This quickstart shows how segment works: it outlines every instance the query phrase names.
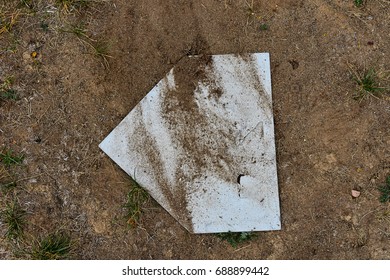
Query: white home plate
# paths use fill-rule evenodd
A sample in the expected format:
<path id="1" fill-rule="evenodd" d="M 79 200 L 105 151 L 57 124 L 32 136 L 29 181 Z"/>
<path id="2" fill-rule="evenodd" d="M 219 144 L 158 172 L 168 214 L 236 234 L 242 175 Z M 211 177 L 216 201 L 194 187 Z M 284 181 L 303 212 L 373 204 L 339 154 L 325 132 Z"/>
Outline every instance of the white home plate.
<path id="1" fill-rule="evenodd" d="M 275 151 L 269 55 L 265 52 L 245 55 L 220 55 L 187 57 L 181 60 L 146 96 L 107 137 L 100 145 L 101 149 L 142 186 L 181 224 L 188 230 L 195 233 L 232 232 L 274 230 L 281 229 Z"/>

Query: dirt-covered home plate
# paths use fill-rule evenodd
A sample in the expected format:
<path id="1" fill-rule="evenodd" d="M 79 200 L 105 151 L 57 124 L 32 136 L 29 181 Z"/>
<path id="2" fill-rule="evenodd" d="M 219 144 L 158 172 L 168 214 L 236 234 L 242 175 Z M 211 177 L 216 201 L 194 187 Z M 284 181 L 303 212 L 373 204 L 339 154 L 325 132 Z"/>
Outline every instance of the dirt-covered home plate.
<path id="1" fill-rule="evenodd" d="M 233 232 L 276 230 L 281 228 L 276 165 L 269 54 L 265 53 L 256 53 L 241 55 L 220 55 L 187 57 L 181 60 L 146 96 L 104 140 L 100 145 L 101 149 L 153 196 L 175 219 L 189 231 L 196 233 Z"/>

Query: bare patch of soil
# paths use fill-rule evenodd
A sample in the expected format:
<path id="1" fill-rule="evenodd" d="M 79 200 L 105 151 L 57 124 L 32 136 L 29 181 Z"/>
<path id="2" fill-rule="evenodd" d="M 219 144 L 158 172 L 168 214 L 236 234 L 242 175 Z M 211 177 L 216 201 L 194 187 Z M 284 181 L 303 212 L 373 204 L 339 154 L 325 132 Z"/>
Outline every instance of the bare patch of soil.
<path id="1" fill-rule="evenodd" d="M 95 1 L 87 6 L 66 10 L 59 8 L 54 0 L 32 0 L 33 7 L 19 7 L 20 15 L 11 30 L 0 34 L 0 85 L 12 76 L 11 88 L 19 94 L 17 100 L 6 99 L 0 102 L 0 151 L 10 148 L 24 156 L 23 165 L 9 167 L 0 180 L 10 176 L 17 179 L 17 186 L 7 191 L 1 190 L 1 207 L 16 196 L 26 212 L 25 241 L 59 229 L 65 229 L 77 242 L 74 259 L 390 259 L 390 203 L 380 203 L 377 186 L 383 184 L 390 171 L 390 100 L 385 91 L 380 99 L 371 96 L 359 101 L 353 99 L 357 83 L 352 79 L 349 65 L 362 69 L 374 69 L 379 73 L 389 72 L 390 42 L 390 6 L 386 0 L 367 1 L 364 7 L 358 8 L 350 1 L 290 1 L 282 0 L 251 1 L 210 0 L 196 1 L 131 1 L 119 0 Z M 215 235 L 191 235 L 156 203 L 150 200 L 144 207 L 140 225 L 132 230 L 127 227 L 123 208 L 131 183 L 125 174 L 98 149 L 98 144 L 172 67 L 186 54 L 248 53 L 269 51 L 271 58 L 276 142 L 282 217 L 282 231 L 258 233 L 256 238 L 235 249 Z M 15 258 L 14 250 L 22 244 L 4 239 L 0 241 L 0 259 Z M 105 41 L 109 47 L 107 53 L 92 46 Z M 0 2 L 3 11 L 9 11 L 15 1 Z M 85 35 L 76 34 L 74 26 L 83 26 Z M 361 194 L 357 199 L 351 196 L 351 189 L 359 190 Z M 0 226 L 1 234 L 6 230 L 3 222 Z"/>

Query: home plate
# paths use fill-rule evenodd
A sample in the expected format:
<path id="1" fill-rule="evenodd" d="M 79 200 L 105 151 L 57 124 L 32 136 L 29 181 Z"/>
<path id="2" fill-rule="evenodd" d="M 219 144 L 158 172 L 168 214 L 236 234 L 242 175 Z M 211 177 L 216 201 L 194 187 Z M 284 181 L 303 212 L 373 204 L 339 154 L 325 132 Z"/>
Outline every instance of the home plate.
<path id="1" fill-rule="evenodd" d="M 255 53 L 242 55 L 228 55 L 196 56 L 183 58 L 146 96 L 104 140 L 99 146 L 103 151 L 135 180 L 183 226 L 189 231 L 196 233 L 235 232 L 275 230 L 281 229 L 275 148 L 269 53 Z"/>

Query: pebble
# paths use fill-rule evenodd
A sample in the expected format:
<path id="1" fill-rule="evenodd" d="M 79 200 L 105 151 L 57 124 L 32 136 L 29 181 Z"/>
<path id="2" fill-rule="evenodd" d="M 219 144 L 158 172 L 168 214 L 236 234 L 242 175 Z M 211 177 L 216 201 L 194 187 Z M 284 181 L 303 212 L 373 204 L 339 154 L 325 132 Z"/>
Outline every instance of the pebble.
<path id="1" fill-rule="evenodd" d="M 360 196 L 361 192 L 356 190 L 352 190 L 351 193 L 352 197 L 357 198 Z"/>

